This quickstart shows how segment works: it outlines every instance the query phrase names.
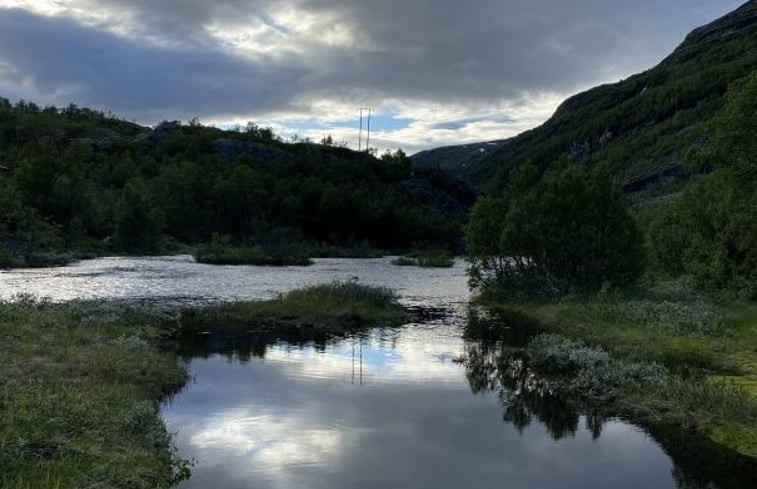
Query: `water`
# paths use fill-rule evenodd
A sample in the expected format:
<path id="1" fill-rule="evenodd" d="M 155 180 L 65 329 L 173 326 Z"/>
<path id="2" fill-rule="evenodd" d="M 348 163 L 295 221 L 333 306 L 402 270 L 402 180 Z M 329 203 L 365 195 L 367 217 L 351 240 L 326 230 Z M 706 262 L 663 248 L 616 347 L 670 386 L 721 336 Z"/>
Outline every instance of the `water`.
<path id="1" fill-rule="evenodd" d="M 375 329 L 363 334 L 319 344 L 294 345 L 283 338 L 249 338 L 242 341 L 210 341 L 203 352 L 186 358 L 193 380 L 162 407 L 165 419 L 182 456 L 194 459 L 193 476 L 179 489 L 306 488 L 457 488 L 461 487 L 558 488 L 598 487 L 629 488 L 720 488 L 757 487 L 757 476 L 742 460 L 716 450 L 697 439 L 685 439 L 678 430 L 638 426 L 586 410 L 573 400 L 556 397 L 520 369 L 495 340 L 482 338 L 481 318 L 468 312 L 466 278 L 462 262 L 449 270 L 391 266 L 390 259 L 362 260 L 319 260 L 308 268 L 219 267 L 196 264 L 189 257 L 140 259 L 112 258 L 87 261 L 64 268 L 0 272 L 0 299 L 24 293 L 61 301 L 79 298 L 116 298 L 178 303 L 267 298 L 295 287 L 338 279 L 390 286 L 397 289 L 406 305 L 444 309 L 427 321 L 394 329 Z M 520 320 L 506 339 L 523 343 L 534 328 Z M 462 353 L 470 360 L 460 363 Z"/>
<path id="2" fill-rule="evenodd" d="M 200 302 L 241 299 L 269 299 L 280 293 L 297 287 L 336 280 L 357 280 L 367 283 L 394 287 L 403 297 L 403 303 L 410 305 L 459 305 L 467 301 L 469 295 L 465 286 L 464 265 L 460 260 L 452 269 L 429 269 L 419 273 L 417 268 L 392 266 L 390 258 L 357 260 L 351 259 L 316 259 L 314 265 L 307 267 L 220 266 L 195 263 L 191 256 L 136 258 L 105 258 L 83 261 L 65 267 L 36 269 L 0 270 L 0 300 L 8 300 L 19 294 L 26 294 L 55 301 L 104 298 L 113 299 L 158 300 L 169 303 Z"/>

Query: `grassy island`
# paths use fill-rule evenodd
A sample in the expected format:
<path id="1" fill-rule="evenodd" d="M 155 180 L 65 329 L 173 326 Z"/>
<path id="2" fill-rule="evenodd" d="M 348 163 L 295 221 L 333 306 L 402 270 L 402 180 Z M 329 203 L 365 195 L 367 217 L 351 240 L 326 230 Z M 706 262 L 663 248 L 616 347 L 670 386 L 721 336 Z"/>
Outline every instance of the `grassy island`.
<path id="1" fill-rule="evenodd" d="M 321 335 L 340 334 L 359 328 L 374 326 L 398 325 L 407 321 L 409 317 L 405 309 L 397 303 L 397 296 L 390 288 L 347 282 L 334 282 L 329 284 L 311 286 L 294 290 L 267 301 L 225 303 L 204 308 L 183 311 L 181 319 L 184 333 L 215 333 L 236 335 L 260 331 L 279 331 L 288 333 L 315 334 Z"/>

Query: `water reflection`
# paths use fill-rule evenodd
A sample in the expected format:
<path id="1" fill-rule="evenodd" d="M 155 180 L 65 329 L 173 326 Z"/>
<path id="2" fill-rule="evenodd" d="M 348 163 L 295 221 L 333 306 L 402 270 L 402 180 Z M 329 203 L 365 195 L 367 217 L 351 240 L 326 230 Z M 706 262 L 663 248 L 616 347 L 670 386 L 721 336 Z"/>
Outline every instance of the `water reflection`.
<path id="1" fill-rule="evenodd" d="M 77 299 L 98 299 L 161 300 L 165 302 L 182 304 L 232 300 L 267 299 L 294 288 L 337 280 L 348 280 L 356 276 L 360 282 L 391 287 L 398 291 L 404 304 L 411 306 L 446 307 L 467 302 L 469 295 L 467 288 L 464 263 L 459 259 L 452 268 L 419 270 L 415 267 L 398 267 L 391 264 L 392 257 L 373 259 L 316 259 L 313 266 L 301 267 L 220 266 L 195 263 L 191 256 L 177 257 L 103 258 L 78 262 L 65 267 L 37 269 L 0 270 L 0 300 L 8 300 L 18 294 L 28 294 L 38 297 L 48 297 L 56 302 Z"/>
<path id="2" fill-rule="evenodd" d="M 554 441 L 577 437 L 582 423 L 594 441 L 599 440 L 607 426 L 617 424 L 616 419 L 606 417 L 606 407 L 589 405 L 559 394 L 553 383 L 528 367 L 520 349 L 512 345 L 522 346 L 541 329 L 539 325 L 527 320 L 516 312 L 501 311 L 492 312 L 472 310 L 465 333 L 470 342 L 465 347 L 465 372 L 473 393 L 478 394 L 495 393 L 502 409 L 502 419 L 523 433 L 535 420 L 544 426 Z M 693 432 L 669 425 L 646 423 L 643 427 L 673 460 L 671 472 L 674 485 L 681 489 L 697 489 L 757 487 L 757 461 L 722 448 Z M 491 326 L 495 322 L 508 326 L 501 331 Z"/>
<path id="3" fill-rule="evenodd" d="M 217 267 L 193 263 L 190 258 L 107 258 L 49 270 L 0 271 L 0 300 L 21 293 L 50 297 L 56 301 L 105 297 L 167 302 L 262 299 L 299 286 L 358 276 L 360 281 L 397 288 L 404 304 L 433 312 L 420 323 L 396 329 L 381 329 L 347 338 L 287 338 L 271 335 L 193 338 L 184 351 L 194 380 L 164 408 L 164 414 L 182 455 L 198 460 L 191 478 L 180 489 L 305 488 L 443 488 L 450 487 L 569 488 L 599 487 L 656 489 L 663 488 L 757 487 L 753 467 L 742 458 L 719 452 L 678 430 L 653 426 L 639 427 L 586 410 L 569 399 L 559 398 L 545 381 L 529 372 L 509 347 L 523 345 L 540 327 L 518 315 L 474 309 L 467 313 L 468 294 L 463 264 L 450 269 L 420 269 L 390 266 L 390 258 L 373 260 L 320 260 L 308 268 Z M 455 360 L 467 353 L 472 360 L 464 365 Z"/>
<path id="4" fill-rule="evenodd" d="M 495 377 L 470 375 L 467 368 L 456 361 L 470 346 L 462 337 L 459 318 L 386 330 L 376 330 L 363 335 L 320 343 L 291 344 L 285 341 L 258 338 L 257 348 L 246 345 L 241 351 L 226 344 L 226 350 L 191 359 L 190 366 L 196 380 L 163 411 L 183 454 L 198 459 L 193 476 L 181 489 L 212 487 L 231 489 L 254 487 L 271 488 L 500 487 L 505 480 L 511 488 L 566 487 L 673 488 L 669 460 L 653 441 L 637 428 L 616 420 L 608 421 L 600 441 L 590 429 L 580 428 L 590 422 L 585 415 L 573 419 L 572 436 L 555 437 L 557 426 L 567 426 L 563 414 L 548 415 L 547 407 L 528 422 L 502 422 L 498 392 L 489 389 L 497 383 L 496 364 L 479 363 L 481 373 Z M 472 396 L 470 379 L 482 388 Z"/>
<path id="5" fill-rule="evenodd" d="M 579 414 L 577 407 L 568 399 L 556 395 L 547 381 L 541 378 L 525 366 L 523 361 L 517 353 L 507 348 L 503 348 L 498 351 L 476 345 L 469 345 L 466 350 L 466 374 L 473 393 L 495 392 L 503 408 L 503 420 L 511 423 L 522 433 L 524 428 L 530 425 L 534 417 L 544 424 L 554 440 L 559 440 L 568 436 L 574 436 L 578 428 Z"/>

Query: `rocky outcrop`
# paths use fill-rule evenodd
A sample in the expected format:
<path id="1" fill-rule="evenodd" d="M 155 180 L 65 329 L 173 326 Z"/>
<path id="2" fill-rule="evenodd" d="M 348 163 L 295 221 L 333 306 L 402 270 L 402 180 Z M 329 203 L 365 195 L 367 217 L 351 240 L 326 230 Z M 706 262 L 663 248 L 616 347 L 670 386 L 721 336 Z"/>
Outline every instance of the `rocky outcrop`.
<path id="1" fill-rule="evenodd" d="M 260 161 L 269 162 L 290 158 L 292 154 L 276 147 L 256 142 L 233 139 L 218 139 L 213 142 L 213 149 L 215 154 L 219 161 L 226 163 L 230 162 L 241 156 L 245 156 L 253 158 Z"/>
<path id="2" fill-rule="evenodd" d="M 169 122 L 166 121 L 159 124 L 154 128 L 136 137 L 136 142 L 159 143 L 163 141 L 177 133 L 181 130 L 181 123 L 177 121 Z"/>

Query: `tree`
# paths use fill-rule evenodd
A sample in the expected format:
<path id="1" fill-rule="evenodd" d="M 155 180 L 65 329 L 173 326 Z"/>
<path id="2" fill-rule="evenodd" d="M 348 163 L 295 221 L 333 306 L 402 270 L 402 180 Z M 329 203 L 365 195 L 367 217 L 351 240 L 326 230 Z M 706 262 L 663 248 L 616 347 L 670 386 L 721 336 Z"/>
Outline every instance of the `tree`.
<path id="1" fill-rule="evenodd" d="M 712 124 L 713 143 L 707 151 L 707 158 L 718 162 L 718 169 L 711 174 L 700 176 L 686 188 L 678 198 L 653 220 L 648 231 L 648 246 L 652 263 L 659 270 L 673 276 L 690 275 L 701 288 L 735 290 L 750 298 L 757 296 L 757 112 L 753 111 L 757 103 L 757 70 L 732 88 L 726 97 L 726 105 Z"/>
<path id="2" fill-rule="evenodd" d="M 628 283 L 638 277 L 642 269 L 641 235 L 623 200 L 622 195 L 606 172 L 601 169 L 590 171 L 576 165 L 555 168 L 535 184 L 529 184 L 537 178 L 535 168 L 528 165 L 512 173 L 505 195 L 483 198 L 475 205 L 466 233 L 472 286 L 483 289 L 492 286 L 530 294 L 550 294 L 573 287 L 592 288 L 607 282 L 619 284 Z"/>
<path id="3" fill-rule="evenodd" d="M 122 192 L 121 197 L 117 205 L 115 219 L 116 223 L 115 238 L 119 246 L 125 250 L 132 252 L 152 252 L 157 251 L 160 242 L 162 226 L 162 216 L 158 208 L 154 206 L 147 186 L 142 179 L 135 178 L 128 181 Z"/>

